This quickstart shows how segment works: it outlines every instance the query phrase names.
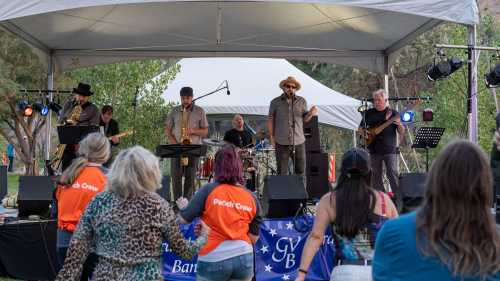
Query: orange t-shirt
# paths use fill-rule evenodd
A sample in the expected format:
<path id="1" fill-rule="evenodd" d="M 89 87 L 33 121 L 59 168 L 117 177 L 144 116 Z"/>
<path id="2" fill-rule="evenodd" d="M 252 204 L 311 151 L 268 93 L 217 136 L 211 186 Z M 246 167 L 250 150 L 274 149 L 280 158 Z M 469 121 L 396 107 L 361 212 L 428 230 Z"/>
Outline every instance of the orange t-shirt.
<path id="1" fill-rule="evenodd" d="M 185 220 L 189 221 L 201 215 L 201 219 L 209 226 L 211 230 L 206 243 L 199 253 L 200 256 L 206 255 L 217 247 L 221 243 L 228 240 L 242 240 L 251 243 L 248 233 L 253 233 L 257 235 L 260 222 L 260 208 L 255 197 L 246 188 L 227 184 L 209 184 L 197 192 L 187 208 L 181 211 L 181 215 Z"/>
<path id="2" fill-rule="evenodd" d="M 86 166 L 79 174 L 72 185 L 66 187 L 61 185 L 57 187 L 56 196 L 58 204 L 58 225 L 59 229 L 65 230 L 73 233 L 79 221 L 88 204 L 96 194 L 103 191 L 108 178 L 103 172 L 100 167 L 92 166 Z"/>

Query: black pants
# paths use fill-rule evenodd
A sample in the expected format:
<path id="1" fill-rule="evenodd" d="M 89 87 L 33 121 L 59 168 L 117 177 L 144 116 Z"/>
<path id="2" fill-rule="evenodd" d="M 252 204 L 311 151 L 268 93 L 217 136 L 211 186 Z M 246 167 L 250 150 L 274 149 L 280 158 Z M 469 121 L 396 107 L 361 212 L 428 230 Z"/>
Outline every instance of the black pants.
<path id="1" fill-rule="evenodd" d="M 90 253 L 87 258 L 83 266 L 82 273 L 80 280 L 83 281 L 87 281 L 91 279 L 93 271 L 97 265 L 98 261 L 98 257 L 95 253 Z M 58 270 L 59 272 L 62 268 L 64 264 L 64 260 L 65 260 L 68 248 L 67 247 L 63 247 L 61 248 L 57 248 L 58 266 Z"/>
<path id="2" fill-rule="evenodd" d="M 190 200 L 194 192 L 194 187 L 195 183 L 196 171 L 199 159 L 198 157 L 189 157 L 189 162 L 188 166 L 181 166 L 180 158 L 171 158 L 171 175 L 172 183 L 173 201 L 177 200 L 180 197 L 184 197 Z M 183 185 L 182 178 L 184 175 L 184 183 Z"/>
<path id="3" fill-rule="evenodd" d="M 294 157 L 293 152 L 293 145 L 281 145 L 276 142 L 276 149 L 275 151 L 276 155 L 277 171 L 279 175 L 289 175 L 289 169 L 288 169 L 290 161 L 293 161 Z M 297 175 L 305 175 L 306 156 L 305 151 L 305 143 L 301 143 L 303 144 L 295 145 L 295 165 L 293 173 Z"/>
<path id="4" fill-rule="evenodd" d="M 61 162 L 62 167 L 61 170 L 62 172 L 66 170 L 67 167 L 69 167 L 74 159 L 77 158 L 76 149 L 76 145 L 67 145 L 63 153 L 62 159 Z"/>
<path id="5" fill-rule="evenodd" d="M 8 157 L 9 161 L 8 166 L 8 172 L 13 172 L 14 157 L 12 156 L 13 157 Z"/>

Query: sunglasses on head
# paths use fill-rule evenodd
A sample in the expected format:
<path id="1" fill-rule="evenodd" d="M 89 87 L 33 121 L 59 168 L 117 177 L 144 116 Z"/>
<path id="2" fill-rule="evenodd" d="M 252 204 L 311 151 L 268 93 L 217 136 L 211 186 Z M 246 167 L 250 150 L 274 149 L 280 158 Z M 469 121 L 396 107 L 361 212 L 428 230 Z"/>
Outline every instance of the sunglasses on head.
<path id="1" fill-rule="evenodd" d="M 294 89 L 298 88 L 294 85 L 288 84 L 284 86 L 286 88 Z"/>

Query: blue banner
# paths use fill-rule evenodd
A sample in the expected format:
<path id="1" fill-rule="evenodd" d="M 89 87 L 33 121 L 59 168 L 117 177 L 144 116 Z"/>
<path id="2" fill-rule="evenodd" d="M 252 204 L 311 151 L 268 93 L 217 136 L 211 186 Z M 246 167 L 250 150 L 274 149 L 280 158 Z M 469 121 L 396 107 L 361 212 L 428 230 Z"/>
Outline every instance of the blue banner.
<path id="1" fill-rule="evenodd" d="M 284 280 L 294 280 L 300 263 L 300 259 L 302 251 L 312 226 L 313 218 L 304 216 L 293 221 L 288 219 L 266 219 L 261 226 L 260 237 L 254 247 L 255 257 L 256 281 Z M 171 281 L 194 281 L 196 274 L 196 257 L 189 261 L 184 260 L 175 255 L 170 249 L 167 243 L 164 243 L 163 265 L 164 279 Z M 333 238 L 329 229 L 325 235 L 323 244 L 313 260 L 311 266 L 308 271 L 307 280 L 329 280 L 330 273 L 333 267 L 334 254 L 335 254 Z M 194 223 L 187 225 L 181 225 L 181 230 L 187 239 L 195 239 L 194 232 Z"/>

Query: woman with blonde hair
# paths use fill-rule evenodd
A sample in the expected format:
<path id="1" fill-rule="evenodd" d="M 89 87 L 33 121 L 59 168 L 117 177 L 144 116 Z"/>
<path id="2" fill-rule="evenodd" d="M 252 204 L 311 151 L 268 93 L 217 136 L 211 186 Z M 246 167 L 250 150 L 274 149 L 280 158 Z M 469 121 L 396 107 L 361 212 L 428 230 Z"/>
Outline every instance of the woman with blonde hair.
<path id="1" fill-rule="evenodd" d="M 56 280 L 79 280 L 83 262 L 89 253 L 91 246 L 98 257 L 98 263 L 93 274 L 92 280 L 163 280 L 160 263 L 160 258 L 162 251 L 162 243 L 165 239 L 176 254 L 185 259 L 191 259 L 205 243 L 209 229 L 202 223 L 201 235 L 194 241 L 187 241 L 180 231 L 176 221 L 176 217 L 168 203 L 155 192 L 161 185 L 161 174 L 158 158 L 142 147 L 136 146 L 120 152 L 116 158 L 111 169 L 106 190 L 95 197 L 89 204 L 83 215 L 73 236 L 65 263 Z"/>
<path id="2" fill-rule="evenodd" d="M 465 140 L 459 140 L 448 144 L 435 160 L 428 175 L 423 205 L 417 211 L 386 223 L 380 232 L 377 240 L 373 268 L 373 276 L 375 281 L 396 280 L 416 281 L 421 280 L 500 280 L 500 233 L 490 209 L 492 204 L 492 175 L 486 155 L 477 145 Z"/>
<path id="3" fill-rule="evenodd" d="M 56 245 L 59 264 L 59 268 L 62 267 L 71 238 L 75 230 L 80 218 L 88 204 L 96 194 L 103 191 L 107 180 L 105 173 L 107 170 L 101 166 L 109 159 L 110 147 L 107 139 L 102 133 L 91 133 L 80 142 L 78 151 L 79 157 L 73 160 L 70 166 L 64 171 L 62 175 L 55 193 L 55 197 L 57 201 L 58 219 L 57 240 Z M 96 261 L 95 256 L 91 254 L 88 259 L 84 268 L 82 280 L 87 280 Z"/>

